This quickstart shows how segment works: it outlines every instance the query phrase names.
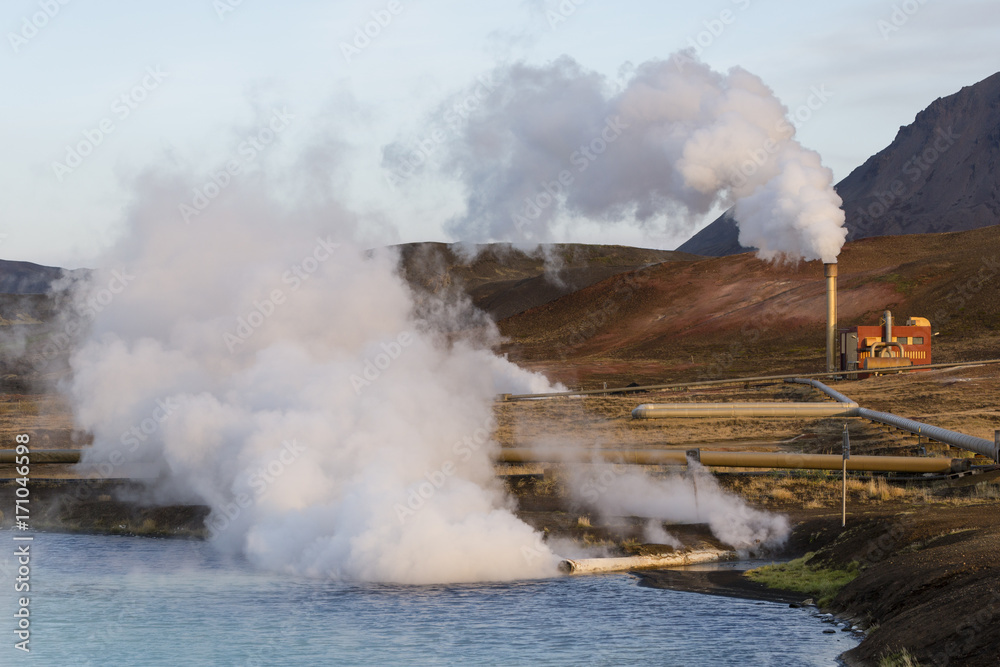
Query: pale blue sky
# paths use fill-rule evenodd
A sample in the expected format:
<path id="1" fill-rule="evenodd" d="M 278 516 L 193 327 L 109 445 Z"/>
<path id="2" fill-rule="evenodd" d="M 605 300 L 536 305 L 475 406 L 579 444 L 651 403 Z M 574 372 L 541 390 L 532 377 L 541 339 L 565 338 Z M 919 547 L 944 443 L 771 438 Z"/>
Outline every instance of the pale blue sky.
<path id="1" fill-rule="evenodd" d="M 760 76 L 792 110 L 804 102 L 813 86 L 824 86 L 833 96 L 799 130 L 800 142 L 819 151 L 838 180 L 892 140 L 897 130 L 933 100 L 996 73 L 1000 17 L 994 2 L 966 0 L 799 2 L 771 0 L 715 0 L 707 3 L 579 0 L 573 13 L 553 28 L 545 12 L 559 10 L 559 0 L 518 0 L 472 3 L 398 0 L 401 10 L 365 50 L 347 62 L 338 47 L 389 1 L 348 2 L 235 0 L 180 0 L 153 2 L 114 0 L 7 0 L 0 9 L 0 111 L 0 184 L 0 257 L 67 266 L 85 265 L 119 230 L 134 173 L 167 159 L 207 171 L 231 152 L 246 129 L 256 127 L 272 108 L 285 107 L 297 117 L 267 164 L 274 170 L 303 150 L 315 127 L 328 127 L 343 143 L 341 159 L 350 167 L 338 183 L 351 207 L 394 224 L 398 241 L 445 240 L 441 223 L 462 204 L 453 183 L 442 182 L 424 197 L 400 196 L 388 190 L 380 163 L 382 147 L 392 141 L 418 141 L 430 113 L 448 96 L 501 63 L 521 60 L 540 65 L 564 54 L 612 78 L 626 64 L 664 57 L 683 47 L 726 9 L 734 18 L 703 50 L 702 59 L 719 70 L 739 65 Z M 114 130 L 60 183 L 52 164 L 65 159 L 65 145 L 77 142 L 107 118 Z M 565 241 L 626 243 L 670 248 L 685 238 L 648 238 L 625 225 L 603 233 L 581 228 Z M 147 67 L 167 73 L 124 118 L 119 97 L 148 79 Z M 23 26 L 46 7 L 59 9 L 34 35 Z M 878 21 L 892 21 L 895 6 L 900 29 L 883 34 Z M 237 6 L 220 19 L 216 7 L 228 2 Z"/>

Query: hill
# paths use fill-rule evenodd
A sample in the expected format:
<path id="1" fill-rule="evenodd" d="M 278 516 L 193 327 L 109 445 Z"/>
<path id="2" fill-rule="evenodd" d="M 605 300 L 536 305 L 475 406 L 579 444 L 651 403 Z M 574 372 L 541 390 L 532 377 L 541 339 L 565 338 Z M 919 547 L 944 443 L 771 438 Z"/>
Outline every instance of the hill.
<path id="1" fill-rule="evenodd" d="M 19 261 L 0 260 L 0 294 L 43 294 L 47 292 L 52 282 L 63 276 L 64 270 L 60 268 L 40 265 L 29 262 Z"/>
<path id="2" fill-rule="evenodd" d="M 442 243 L 418 243 L 397 246 L 400 252 L 402 273 L 416 288 L 434 291 L 456 287 L 465 291 L 475 305 L 499 320 L 562 297 L 618 274 L 665 262 L 695 260 L 696 256 L 680 252 L 605 245 L 561 244 L 543 245 L 536 253 L 527 253 L 502 243 L 465 249 Z"/>
<path id="3" fill-rule="evenodd" d="M 600 386 L 600 380 L 610 384 L 718 378 L 771 373 L 820 371 L 824 365 L 825 292 L 822 265 L 818 262 L 780 265 L 763 262 L 749 253 L 681 262 L 669 262 L 619 275 L 499 322 L 500 330 L 508 340 L 503 349 L 514 360 L 566 383 Z M 869 238 L 847 243 L 840 258 L 839 299 L 840 325 L 877 323 L 882 310 L 890 307 L 898 318 L 927 316 L 940 336 L 935 338 L 934 360 L 1000 358 L 1000 225 L 965 232 Z"/>
<path id="4" fill-rule="evenodd" d="M 890 145 L 870 158 L 834 187 L 844 202 L 849 241 L 874 236 L 962 231 L 1000 224 L 1000 113 L 1000 72 L 947 97 L 937 99 L 917 115 L 913 123 L 901 128 Z M 735 254 L 751 250 L 738 244 L 738 229 L 730 212 L 728 211 L 679 247 L 679 251 L 712 256 Z"/>

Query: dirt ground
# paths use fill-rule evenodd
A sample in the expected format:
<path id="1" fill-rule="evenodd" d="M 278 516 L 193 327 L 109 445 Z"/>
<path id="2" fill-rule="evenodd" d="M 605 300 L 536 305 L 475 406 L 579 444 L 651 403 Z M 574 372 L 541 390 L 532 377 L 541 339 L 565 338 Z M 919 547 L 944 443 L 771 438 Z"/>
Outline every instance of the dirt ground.
<path id="1" fill-rule="evenodd" d="M 769 401 L 830 401 L 824 394 L 806 385 L 772 381 L 746 385 L 639 392 L 615 396 L 595 396 L 503 402 L 497 406 L 497 438 L 503 446 L 558 445 L 629 449 L 653 447 L 683 449 L 699 446 L 707 449 L 825 453 L 840 452 L 844 419 L 793 420 L 779 419 L 732 420 L 728 419 L 632 420 L 630 411 L 642 403 Z M 863 407 L 892 413 L 991 440 L 1000 425 L 1000 364 L 879 376 L 859 381 L 828 382 L 830 386 L 847 395 Z M 862 454 L 930 454 L 963 457 L 969 453 L 924 440 L 918 444 L 916 436 L 858 419 L 848 419 L 853 451 Z"/>
<path id="2" fill-rule="evenodd" d="M 996 664 L 1000 641 L 1000 472 L 953 480 L 853 475 L 848 487 L 849 521 L 847 531 L 840 529 L 840 476 L 822 471 L 762 472 L 715 470 L 719 483 L 757 507 L 787 514 L 795 528 L 786 548 L 769 556 L 784 560 L 812 552 L 832 567 L 859 566 L 861 574 L 835 597 L 829 608 L 867 630 L 867 638 L 846 657 L 859 664 L 874 664 L 905 649 L 922 664 Z M 496 402 L 497 438 L 502 447 L 649 449 L 701 449 L 839 453 L 844 419 L 795 420 L 771 419 L 633 420 L 630 411 L 642 402 L 827 401 L 827 397 L 809 386 L 774 381 L 706 388 L 691 388 L 619 395 Z M 82 480 L 70 466 L 46 465 L 34 468 L 33 516 L 36 528 L 182 537 L 203 537 L 207 507 L 150 507 L 136 501 L 138 488 L 124 480 Z M 894 413 L 988 439 L 1000 425 L 1000 365 L 985 365 L 829 383 L 865 407 Z M 498 466 L 498 472 L 517 501 L 519 516 L 551 538 L 565 538 L 607 554 L 668 552 L 673 547 L 643 543 L 645 519 L 624 516 L 603 521 L 568 500 L 558 467 L 549 465 Z M 80 448 L 88 442 L 86 435 L 74 432 L 66 404 L 50 395 L 7 395 L 0 398 L 0 437 L 11 443 L 15 434 L 29 432 L 35 448 Z M 740 576 L 740 571 L 642 573 L 645 585 L 802 603 L 802 594 L 769 590 Z M 848 419 L 853 453 L 969 457 L 968 453 L 858 419 Z M 725 548 L 704 525 L 664 525 L 687 549 L 702 546 Z M 0 500 L 5 508 L 13 505 L 14 483 L 0 483 Z M 683 468 L 650 469 L 655 474 L 683 474 Z M 0 464 L 0 479 L 13 476 L 12 466 Z M 992 462 L 980 458 L 972 462 L 984 466 Z M 7 526 L 13 517 L 0 518 Z"/>
<path id="3" fill-rule="evenodd" d="M 896 476 L 852 476 L 848 486 L 848 529 L 840 529 L 841 481 L 836 473 L 799 471 L 758 474 L 718 470 L 720 483 L 757 507 L 787 514 L 795 528 L 786 548 L 773 558 L 793 558 L 815 551 L 817 560 L 834 568 L 859 567 L 861 574 L 835 597 L 829 608 L 868 632 L 863 643 L 844 657 L 857 664 L 877 664 L 905 650 L 921 664 L 994 665 L 1000 652 L 1000 474 L 1000 470 L 963 478 L 927 481 Z M 498 403 L 498 438 L 504 446 L 707 449 L 839 453 L 844 419 L 799 420 L 771 419 L 632 420 L 629 412 L 642 402 L 821 401 L 830 400 L 810 386 L 768 382 L 749 385 L 661 391 L 623 395 Z M 865 407 L 888 412 L 989 439 L 1000 425 L 1000 365 L 985 365 L 828 383 Z M 551 534 L 570 534 L 581 542 L 637 554 L 654 547 L 641 544 L 641 521 L 618 520 L 609 526 L 557 499 L 559 494 L 537 481 L 513 483 L 526 521 Z M 769 590 L 740 576 L 739 570 L 641 572 L 644 585 L 800 603 L 802 594 Z M 848 419 L 853 453 L 971 457 L 969 453 L 858 419 Z M 706 526 L 666 526 L 686 547 L 717 546 Z M 558 474 L 550 470 L 548 486 L 558 486 Z M 984 468 L 993 462 L 980 457 L 971 461 Z"/>

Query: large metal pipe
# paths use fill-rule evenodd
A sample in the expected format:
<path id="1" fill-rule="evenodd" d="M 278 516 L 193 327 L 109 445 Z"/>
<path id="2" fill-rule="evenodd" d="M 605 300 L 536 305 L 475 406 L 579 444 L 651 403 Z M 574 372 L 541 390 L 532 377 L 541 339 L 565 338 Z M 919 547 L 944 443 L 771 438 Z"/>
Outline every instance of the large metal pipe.
<path id="1" fill-rule="evenodd" d="M 687 465 L 689 456 L 687 451 L 680 450 L 623 450 L 607 449 L 586 451 L 586 460 L 581 460 L 579 452 L 561 453 L 556 450 L 544 453 L 524 448 L 503 448 L 498 453 L 495 460 L 500 463 L 528 463 L 607 462 L 640 465 Z M 778 452 L 737 452 L 693 450 L 697 453 L 693 458 L 710 467 L 841 470 L 843 460 L 840 454 L 825 455 Z M 939 457 L 873 456 L 852 456 L 848 461 L 847 469 L 852 471 L 926 473 L 947 473 L 967 470 L 970 464 L 968 459 L 954 459 Z"/>
<path id="2" fill-rule="evenodd" d="M 841 454 L 830 455 L 758 452 L 701 452 L 701 464 L 712 467 L 730 467 L 835 470 L 841 470 L 844 462 Z M 873 456 L 860 456 L 853 455 L 846 461 L 848 471 L 880 472 L 901 472 L 921 474 L 928 473 L 946 473 L 959 472 L 970 469 L 969 459 L 953 459 L 941 457 Z"/>
<path id="3" fill-rule="evenodd" d="M 849 403 L 858 404 L 842 393 L 817 380 L 805 378 L 787 378 L 784 382 L 794 384 L 807 384 L 821 391 L 840 403 Z"/>
<path id="4" fill-rule="evenodd" d="M 711 417 L 736 418 L 791 417 L 791 418 L 853 416 L 859 404 L 852 402 L 846 402 L 834 404 L 821 402 L 803 403 L 781 402 L 766 402 L 700 403 L 689 403 L 657 404 L 643 404 L 635 408 L 631 413 L 633 418 L 646 419 L 673 418 L 700 418 Z"/>
<path id="5" fill-rule="evenodd" d="M 995 458 L 995 445 L 993 441 L 953 431 L 939 427 L 904 418 L 890 413 L 879 412 L 859 407 L 857 416 L 862 418 L 896 427 L 955 447 L 978 453 L 991 459 Z"/>
<path id="6" fill-rule="evenodd" d="M 659 390 L 728 385 L 777 380 L 783 380 L 801 377 L 822 377 L 864 374 L 864 370 L 851 370 L 847 371 L 837 370 L 832 373 L 794 374 L 757 376 L 652 385 L 640 385 L 621 387 L 608 387 L 597 389 L 529 394 L 500 394 L 495 397 L 499 401 L 509 401 L 532 400 L 543 398 L 558 398 L 643 392 Z M 945 368 L 955 368 L 985 365 L 1000 364 L 1000 359 L 984 360 L 921 365 L 917 368 L 900 368 L 899 372 Z"/>
<path id="7" fill-rule="evenodd" d="M 709 550 L 699 550 L 656 556 L 638 556 L 603 558 L 569 559 L 564 560 L 559 563 L 559 570 L 567 574 L 594 574 L 642 569 L 672 567 L 727 560 L 735 560 L 738 556 L 734 551 Z"/>
<path id="8" fill-rule="evenodd" d="M 889 413 L 880 412 L 858 407 L 855 416 L 885 424 L 926 437 L 933 440 L 978 453 L 992 459 L 996 457 L 996 445 L 993 441 L 964 434 L 928 424 L 908 419 Z M 787 380 L 785 382 L 808 384 L 818 389 L 838 401 L 851 401 L 845 395 L 816 380 L 799 378 Z"/>
<path id="9" fill-rule="evenodd" d="M 74 464 L 80 462 L 81 450 L 63 449 L 37 450 L 33 449 L 28 456 L 31 464 L 53 463 Z M 0 464 L 12 464 L 16 462 L 16 450 L 0 450 Z"/>
<path id="10" fill-rule="evenodd" d="M 893 342 L 893 320 L 891 310 L 885 310 L 883 316 L 884 322 L 883 343 L 889 344 Z"/>
<path id="11" fill-rule="evenodd" d="M 837 287 L 838 265 L 834 263 L 824 263 L 824 271 L 826 279 L 827 307 L 826 346 L 827 372 L 833 372 L 837 370 L 839 365 L 835 357 L 837 321 Z"/>

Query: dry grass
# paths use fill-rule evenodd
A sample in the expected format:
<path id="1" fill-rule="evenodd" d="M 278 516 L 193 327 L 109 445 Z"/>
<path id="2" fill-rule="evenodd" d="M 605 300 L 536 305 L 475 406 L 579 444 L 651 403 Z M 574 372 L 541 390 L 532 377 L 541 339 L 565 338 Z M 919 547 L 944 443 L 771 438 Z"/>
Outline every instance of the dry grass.
<path id="1" fill-rule="evenodd" d="M 920 667 L 920 663 L 912 655 L 907 649 L 902 649 L 893 653 L 880 657 L 878 667 Z"/>
<path id="2" fill-rule="evenodd" d="M 723 484 L 752 504 L 763 506 L 816 508 L 831 507 L 841 502 L 843 489 L 840 476 L 819 471 L 814 473 L 761 475 L 723 479 Z M 848 502 L 862 505 L 896 501 L 918 504 L 938 503 L 951 505 L 976 503 L 1000 497 L 1000 488 L 995 484 L 981 484 L 956 493 L 942 483 L 934 485 L 895 483 L 881 476 L 866 480 L 848 476 L 847 486 Z"/>
<path id="3" fill-rule="evenodd" d="M 772 501 L 781 502 L 790 502 L 794 500 L 795 496 L 791 490 L 778 486 L 780 487 L 775 487 L 768 492 L 769 497 Z"/>
<path id="4" fill-rule="evenodd" d="M 891 485 L 882 477 L 870 479 L 867 483 L 858 483 L 863 486 L 862 493 L 867 493 L 869 499 L 881 501 L 887 501 L 905 498 L 911 496 L 911 490 L 901 487 Z"/>

